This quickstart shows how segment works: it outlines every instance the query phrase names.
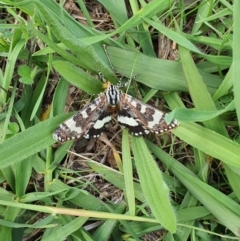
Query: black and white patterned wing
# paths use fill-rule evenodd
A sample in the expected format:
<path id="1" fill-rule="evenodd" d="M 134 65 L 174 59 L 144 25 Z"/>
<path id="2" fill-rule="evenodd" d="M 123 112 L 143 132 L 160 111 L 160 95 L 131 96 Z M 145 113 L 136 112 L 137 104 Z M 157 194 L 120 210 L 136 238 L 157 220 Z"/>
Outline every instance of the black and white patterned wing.
<path id="1" fill-rule="evenodd" d="M 122 93 L 120 97 L 120 105 L 118 115 L 118 122 L 122 125 L 128 128 L 132 134 L 136 136 L 140 136 L 144 134 L 148 134 L 150 132 L 157 134 L 161 133 L 166 132 L 178 126 L 179 125 L 178 121 L 174 119 L 170 123 L 166 123 L 165 118 L 167 114 L 149 105 L 145 104 L 129 95 Z"/>
<path id="2" fill-rule="evenodd" d="M 91 137 L 95 138 L 101 135 L 104 126 L 111 120 L 111 116 L 108 111 L 106 107 L 107 106 L 105 94 L 101 94 L 101 95 L 85 107 L 70 118 L 64 122 L 57 128 L 53 134 L 53 138 L 58 141 L 63 142 L 70 140 L 78 139 L 83 136 L 86 138 L 91 138 Z"/>

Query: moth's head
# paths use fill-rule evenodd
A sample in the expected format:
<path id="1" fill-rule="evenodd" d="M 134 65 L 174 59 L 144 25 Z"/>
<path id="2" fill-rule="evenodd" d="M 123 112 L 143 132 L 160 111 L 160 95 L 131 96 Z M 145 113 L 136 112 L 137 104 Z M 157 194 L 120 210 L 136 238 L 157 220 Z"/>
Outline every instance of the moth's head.
<path id="1" fill-rule="evenodd" d="M 110 81 L 105 81 L 107 82 L 103 82 L 102 86 L 105 91 L 107 91 L 107 90 L 110 86 L 111 85 L 112 85 Z"/>

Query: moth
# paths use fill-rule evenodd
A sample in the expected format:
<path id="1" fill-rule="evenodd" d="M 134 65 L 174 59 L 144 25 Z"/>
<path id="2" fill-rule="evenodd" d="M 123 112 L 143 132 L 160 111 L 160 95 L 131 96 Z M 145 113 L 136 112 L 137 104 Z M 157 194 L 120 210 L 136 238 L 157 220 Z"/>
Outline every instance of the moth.
<path id="1" fill-rule="evenodd" d="M 174 118 L 170 123 L 166 123 L 165 118 L 167 114 L 149 105 L 144 103 L 133 97 L 123 92 L 117 87 L 108 82 L 107 85 L 106 91 L 102 93 L 95 99 L 93 101 L 64 122 L 54 131 L 53 136 L 54 139 L 60 142 L 64 142 L 70 140 L 74 140 L 84 136 L 86 139 L 99 137 L 102 133 L 105 125 L 110 122 L 114 113 L 117 114 L 117 119 L 119 123 L 129 129 L 132 134 L 136 136 L 141 136 L 150 132 L 158 134 L 171 130 L 177 127 L 180 123 Z"/>

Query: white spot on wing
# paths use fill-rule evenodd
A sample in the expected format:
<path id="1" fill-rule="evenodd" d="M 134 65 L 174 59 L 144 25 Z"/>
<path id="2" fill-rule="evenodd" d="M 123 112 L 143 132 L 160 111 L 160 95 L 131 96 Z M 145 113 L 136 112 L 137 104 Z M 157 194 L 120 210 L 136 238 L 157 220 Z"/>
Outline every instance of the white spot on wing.
<path id="1" fill-rule="evenodd" d="M 154 127 L 156 125 L 160 123 L 160 121 L 162 118 L 164 114 L 164 113 L 158 110 L 155 110 L 155 113 L 153 115 L 153 121 L 149 121 L 148 124 L 148 128 L 150 128 L 150 129 Z"/>
<path id="2" fill-rule="evenodd" d="M 137 126 L 139 125 L 137 121 L 133 118 L 126 116 L 118 116 L 118 120 L 121 124 L 125 124 L 129 126 Z"/>
<path id="3" fill-rule="evenodd" d="M 58 137 L 57 133 L 54 132 L 53 134 L 53 138 L 56 140 L 59 140 L 59 135 Z"/>
<path id="4" fill-rule="evenodd" d="M 70 132 L 75 132 L 79 134 L 83 133 L 82 132 L 82 128 L 80 126 L 76 127 L 76 122 L 72 119 L 74 118 L 72 118 L 68 119 L 64 124 L 72 131 Z M 63 129 L 65 129 L 65 128 L 61 123 L 60 127 Z"/>
<path id="5" fill-rule="evenodd" d="M 97 120 L 93 127 L 95 128 L 93 129 L 99 129 L 103 128 L 105 124 L 111 121 L 111 116 L 106 116 L 105 118 L 101 120 Z"/>
<path id="6" fill-rule="evenodd" d="M 82 112 L 82 117 L 85 118 L 89 117 L 88 116 L 87 112 L 85 111 Z"/>
<path id="7" fill-rule="evenodd" d="M 179 125 L 179 123 L 175 118 L 172 125 L 175 124 L 175 125 Z"/>

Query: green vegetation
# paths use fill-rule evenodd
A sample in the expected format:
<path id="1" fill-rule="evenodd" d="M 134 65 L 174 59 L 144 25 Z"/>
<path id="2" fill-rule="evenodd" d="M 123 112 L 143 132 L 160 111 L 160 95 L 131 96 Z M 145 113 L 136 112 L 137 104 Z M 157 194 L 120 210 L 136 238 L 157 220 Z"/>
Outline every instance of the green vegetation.
<path id="1" fill-rule="evenodd" d="M 221 0 L 181 1 L 172 0 L 130 1 L 127 6 L 124 0 L 72 1 L 56 3 L 52 0 L 1 0 L 0 51 L 1 58 L 0 91 L 0 241 L 23 240 L 171 240 L 179 241 L 190 240 L 239 240 L 240 221 L 240 154 L 238 117 L 240 117 L 240 62 L 240 1 Z M 163 110 L 169 112 L 168 105 L 172 111 L 168 118 L 177 118 L 181 125 L 171 132 L 160 136 L 132 137 L 125 128 L 121 131 L 109 130 L 97 140 L 70 142 L 58 145 L 52 137 L 54 129 L 73 113 L 63 113 L 79 110 L 104 90 L 98 76 L 99 72 L 108 80 L 116 85 L 120 76 L 132 79 L 126 90 L 129 94 L 159 107 L 163 102 Z M 105 44 L 109 57 L 105 53 L 103 44 Z"/>

